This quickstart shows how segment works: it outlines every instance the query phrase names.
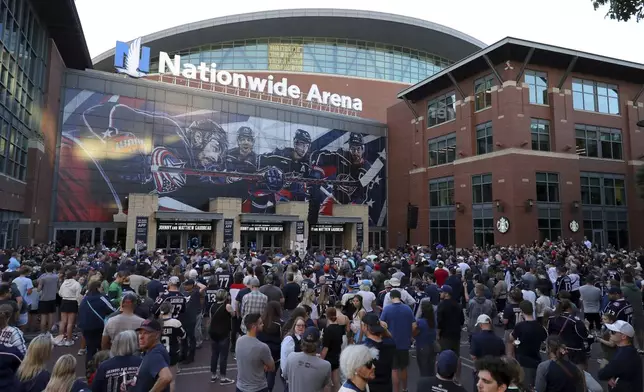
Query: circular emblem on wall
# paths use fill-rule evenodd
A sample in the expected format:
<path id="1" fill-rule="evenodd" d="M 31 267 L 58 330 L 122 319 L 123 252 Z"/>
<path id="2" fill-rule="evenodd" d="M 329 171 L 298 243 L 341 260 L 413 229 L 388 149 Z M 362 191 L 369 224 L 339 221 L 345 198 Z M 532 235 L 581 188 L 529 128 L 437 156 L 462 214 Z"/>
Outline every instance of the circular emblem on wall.
<path id="1" fill-rule="evenodd" d="M 502 217 L 497 220 L 496 225 L 497 230 L 501 233 L 504 234 L 508 231 L 510 227 L 510 223 L 508 219 L 506 217 Z"/>
<path id="2" fill-rule="evenodd" d="M 579 224 L 576 220 L 572 220 L 571 222 L 570 220 L 569 226 L 570 230 L 574 233 L 578 232 L 579 228 L 580 228 Z"/>

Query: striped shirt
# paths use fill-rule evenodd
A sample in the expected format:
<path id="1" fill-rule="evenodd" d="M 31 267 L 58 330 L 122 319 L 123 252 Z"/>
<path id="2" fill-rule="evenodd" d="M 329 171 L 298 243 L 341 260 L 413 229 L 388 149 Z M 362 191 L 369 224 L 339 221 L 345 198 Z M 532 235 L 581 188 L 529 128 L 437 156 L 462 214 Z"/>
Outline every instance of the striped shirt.
<path id="1" fill-rule="evenodd" d="M 0 344 L 11 347 L 17 348 L 24 356 L 27 350 L 24 338 L 22 332 L 18 328 L 10 326 L 6 326 L 0 333 Z"/>

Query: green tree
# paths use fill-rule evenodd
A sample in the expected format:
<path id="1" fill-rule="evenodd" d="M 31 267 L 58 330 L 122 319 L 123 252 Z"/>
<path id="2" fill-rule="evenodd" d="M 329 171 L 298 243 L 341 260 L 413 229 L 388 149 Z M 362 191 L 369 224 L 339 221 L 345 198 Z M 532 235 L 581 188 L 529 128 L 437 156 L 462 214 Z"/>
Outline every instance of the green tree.
<path id="1" fill-rule="evenodd" d="M 600 7 L 608 5 L 608 11 L 606 15 L 611 19 L 621 21 L 627 21 L 634 17 L 635 17 L 638 22 L 644 18 L 644 0 L 591 0 L 596 11 Z"/>

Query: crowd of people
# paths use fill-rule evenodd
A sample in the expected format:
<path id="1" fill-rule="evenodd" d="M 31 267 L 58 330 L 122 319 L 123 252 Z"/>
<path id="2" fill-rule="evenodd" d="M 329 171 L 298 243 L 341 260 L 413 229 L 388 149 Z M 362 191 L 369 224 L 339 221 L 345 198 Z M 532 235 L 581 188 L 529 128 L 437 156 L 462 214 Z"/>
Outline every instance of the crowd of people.
<path id="1" fill-rule="evenodd" d="M 271 392 L 280 388 L 292 392 L 350 392 L 462 391 L 499 392 L 510 390 L 546 392 L 602 391 L 602 384 L 612 392 L 644 390 L 641 356 L 644 348 L 643 274 L 644 250 L 597 249 L 592 243 L 560 239 L 518 246 L 459 249 L 439 245 L 368 251 L 346 250 L 333 255 L 314 249 L 308 252 L 268 250 L 239 252 L 235 249 L 217 251 L 195 248 L 182 252 L 124 250 L 100 245 L 71 248 L 48 244 L 0 252 L 0 391 L 173 391 L 182 366 L 194 363 L 196 351 L 209 344 L 211 383 L 235 386 L 238 392 Z M 81 379 L 76 373 L 76 356 L 59 355 L 51 371 L 47 369 L 55 346 L 78 346 L 87 372 Z M 473 385 L 461 386 L 462 357 L 474 361 Z M 600 347 L 599 372 L 588 373 L 592 347 Z M 408 368 L 417 365 L 420 378 L 410 386 Z M 234 378 L 228 368 L 230 354 L 238 364 Z M 23 334 L 38 333 L 27 345 Z M 461 350 L 465 338 L 469 352 Z"/>

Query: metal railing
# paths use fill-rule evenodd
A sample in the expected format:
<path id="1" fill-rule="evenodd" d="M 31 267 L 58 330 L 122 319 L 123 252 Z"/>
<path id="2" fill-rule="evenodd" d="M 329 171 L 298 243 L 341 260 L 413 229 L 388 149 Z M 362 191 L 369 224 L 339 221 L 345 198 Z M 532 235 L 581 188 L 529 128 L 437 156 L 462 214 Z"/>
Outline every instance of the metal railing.
<path id="1" fill-rule="evenodd" d="M 189 79 L 172 75 L 162 75 L 160 74 L 149 77 L 153 80 L 158 77 L 157 81 L 177 85 L 230 95 L 293 106 L 354 117 L 360 117 L 358 111 L 326 104 L 322 104 L 305 100 L 306 99 L 295 99 L 287 97 L 283 97 L 263 92 L 251 91 L 251 90 L 238 87 L 225 86 L 220 84 Z"/>

